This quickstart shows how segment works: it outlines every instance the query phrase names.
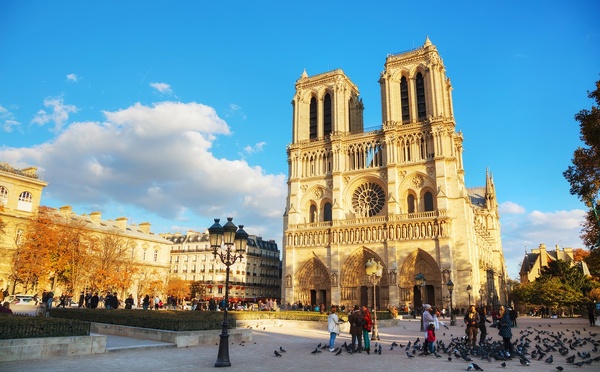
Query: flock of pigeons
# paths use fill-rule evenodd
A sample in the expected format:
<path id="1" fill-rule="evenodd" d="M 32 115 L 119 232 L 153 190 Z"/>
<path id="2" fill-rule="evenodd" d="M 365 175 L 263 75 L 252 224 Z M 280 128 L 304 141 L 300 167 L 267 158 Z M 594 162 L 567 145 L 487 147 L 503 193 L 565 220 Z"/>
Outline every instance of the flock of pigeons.
<path id="1" fill-rule="evenodd" d="M 520 331 L 517 337 L 513 338 L 513 352 L 504 351 L 504 346 L 501 340 L 492 341 L 492 337 L 487 338 L 484 343 L 473 348 L 467 346 L 465 337 L 452 337 L 448 344 L 440 340 L 436 341 L 435 353 L 431 354 L 425 351 L 420 336 L 414 342 L 410 341 L 405 345 L 394 341 L 389 346 L 389 352 L 396 350 L 404 351 L 407 358 L 411 359 L 417 357 L 434 357 L 448 362 L 457 361 L 469 362 L 467 371 L 483 371 L 482 365 L 497 362 L 503 368 L 512 363 L 518 363 L 522 366 L 529 366 L 532 361 L 539 361 L 549 365 L 554 365 L 556 370 L 563 371 L 566 365 L 570 365 L 580 367 L 594 363 L 600 362 L 600 356 L 599 352 L 600 342 L 599 334 L 583 328 L 583 332 L 579 330 L 553 331 L 546 329 L 540 323 L 537 327 L 528 327 Z M 351 354 L 356 352 L 349 343 L 345 343 L 334 350 L 334 355 L 339 357 L 342 353 Z M 317 356 L 324 350 L 329 350 L 329 343 L 320 343 L 310 353 Z M 375 343 L 371 351 L 375 354 L 381 355 L 383 348 L 382 343 Z M 286 351 L 281 347 L 273 352 L 276 357 L 282 357 Z"/>

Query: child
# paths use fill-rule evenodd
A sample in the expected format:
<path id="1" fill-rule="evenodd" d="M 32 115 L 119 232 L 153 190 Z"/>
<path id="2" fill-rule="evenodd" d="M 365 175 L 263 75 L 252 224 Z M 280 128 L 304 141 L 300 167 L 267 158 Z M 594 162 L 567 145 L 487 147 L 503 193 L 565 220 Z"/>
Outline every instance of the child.
<path id="1" fill-rule="evenodd" d="M 426 333 L 427 336 L 424 345 L 424 352 L 426 355 L 429 354 L 435 354 L 435 339 L 436 341 L 435 332 L 435 323 L 431 322 L 430 322 L 427 328 Z"/>

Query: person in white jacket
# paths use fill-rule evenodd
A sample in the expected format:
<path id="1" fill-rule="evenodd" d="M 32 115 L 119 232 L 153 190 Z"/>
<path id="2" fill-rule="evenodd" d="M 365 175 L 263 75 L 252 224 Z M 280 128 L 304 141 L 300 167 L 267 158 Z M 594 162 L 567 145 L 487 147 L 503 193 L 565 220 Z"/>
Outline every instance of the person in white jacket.
<path id="1" fill-rule="evenodd" d="M 330 333 L 330 339 L 329 344 L 330 352 L 334 352 L 334 346 L 335 340 L 337 336 L 340 332 L 340 324 L 344 323 L 344 321 L 339 319 L 337 313 L 336 315 L 337 308 L 335 305 L 331 305 L 331 310 L 328 317 L 328 330 Z"/>

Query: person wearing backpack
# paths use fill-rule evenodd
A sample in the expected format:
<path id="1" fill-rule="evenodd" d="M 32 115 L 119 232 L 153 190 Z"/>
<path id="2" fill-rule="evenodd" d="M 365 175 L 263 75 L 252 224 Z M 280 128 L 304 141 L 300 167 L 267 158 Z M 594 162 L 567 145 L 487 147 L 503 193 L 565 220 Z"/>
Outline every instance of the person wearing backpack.
<path id="1" fill-rule="evenodd" d="M 348 320 L 350 324 L 350 333 L 352 337 L 352 341 L 351 345 L 354 352 L 361 352 L 362 348 L 362 335 L 364 322 L 364 318 L 362 313 L 358 305 L 354 305 L 353 311 L 349 316 Z"/>

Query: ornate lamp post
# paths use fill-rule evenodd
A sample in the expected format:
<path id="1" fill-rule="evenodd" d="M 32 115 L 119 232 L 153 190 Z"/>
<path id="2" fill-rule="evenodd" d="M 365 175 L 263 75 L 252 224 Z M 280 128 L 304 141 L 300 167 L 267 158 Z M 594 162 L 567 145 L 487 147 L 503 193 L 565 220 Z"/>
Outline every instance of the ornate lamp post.
<path id="1" fill-rule="evenodd" d="M 468 302 L 468 306 L 472 305 L 471 304 L 471 296 L 472 288 L 469 284 L 466 289 L 467 293 L 468 293 L 468 297 L 469 301 Z"/>
<path id="2" fill-rule="evenodd" d="M 376 291 L 376 287 L 379 283 L 381 279 L 382 275 L 383 267 L 379 262 L 373 261 L 373 259 L 369 259 L 365 265 L 365 270 L 368 277 L 370 281 L 373 286 L 373 322 L 372 340 L 379 340 L 377 317 L 376 310 L 377 312 Z"/>
<path id="3" fill-rule="evenodd" d="M 450 279 L 447 284 L 448 292 L 449 290 L 450 302 L 450 323 L 451 325 L 455 325 L 454 311 L 453 304 L 453 300 L 452 293 L 453 295 L 454 285 L 453 283 Z"/>
<path id="4" fill-rule="evenodd" d="M 224 315 L 217 359 L 214 367 L 228 367 L 232 365 L 229 358 L 228 329 L 228 320 L 229 280 L 230 266 L 234 264 L 238 259 L 242 259 L 246 250 L 248 235 L 243 229 L 243 224 L 238 227 L 232 223 L 232 217 L 227 217 L 228 222 L 222 227 L 219 223 L 220 219 L 214 219 L 215 223 L 209 228 L 209 235 L 210 245 L 213 250 L 213 255 L 220 258 L 221 262 L 226 265 L 225 296 L 225 304 Z M 235 245 L 235 249 L 231 248 Z"/>
<path id="5" fill-rule="evenodd" d="M 424 291 L 426 284 L 426 278 L 423 273 L 418 273 L 415 277 L 415 281 L 417 286 L 418 285 L 420 289 L 421 297 L 421 304 L 422 308 L 425 303 L 424 295 Z M 423 323 L 421 320 L 421 331 L 424 331 Z"/>

